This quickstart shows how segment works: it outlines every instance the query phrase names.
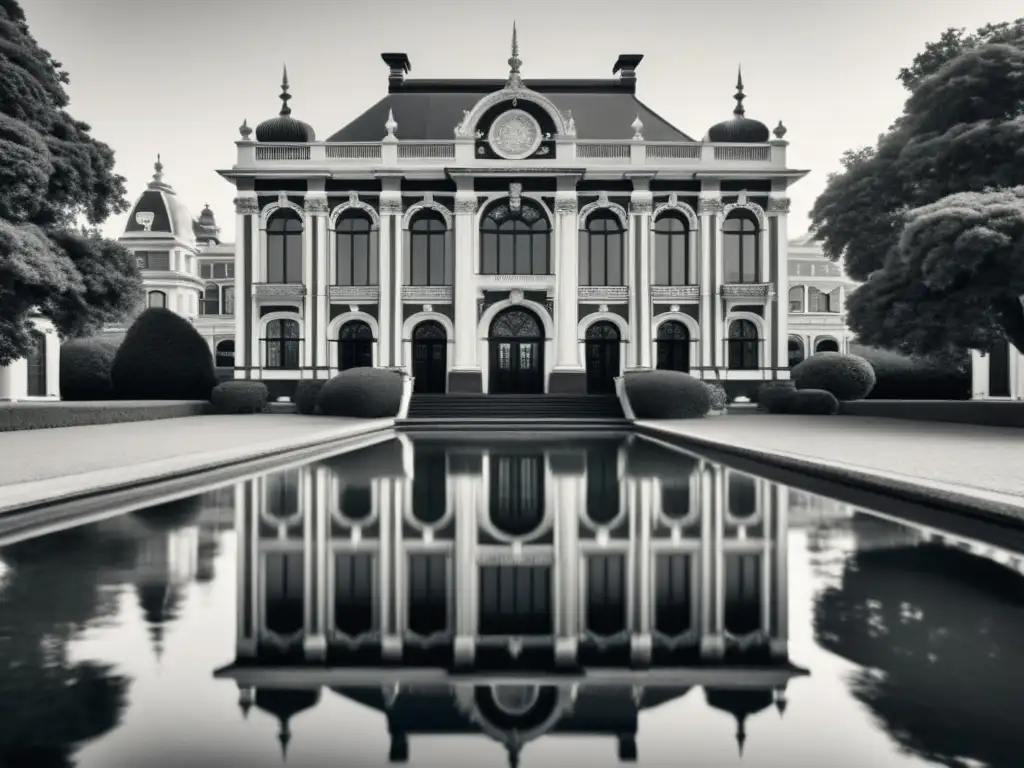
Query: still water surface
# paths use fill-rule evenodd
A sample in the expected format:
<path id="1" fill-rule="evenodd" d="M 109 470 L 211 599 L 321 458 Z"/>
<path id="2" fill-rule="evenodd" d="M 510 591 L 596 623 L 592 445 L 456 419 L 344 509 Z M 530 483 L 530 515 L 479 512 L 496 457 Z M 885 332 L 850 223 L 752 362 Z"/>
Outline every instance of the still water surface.
<path id="1" fill-rule="evenodd" d="M 198 496 L 0 548 L 0 762 L 2 768 L 182 768 L 193 766 L 387 766 L 658 766 L 835 767 L 941 766 L 1019 768 L 1024 764 L 1020 711 L 1024 695 L 1024 578 L 1006 565 L 932 542 L 920 530 L 630 437 L 588 439 L 393 438 L 364 450 L 204 492 Z"/>

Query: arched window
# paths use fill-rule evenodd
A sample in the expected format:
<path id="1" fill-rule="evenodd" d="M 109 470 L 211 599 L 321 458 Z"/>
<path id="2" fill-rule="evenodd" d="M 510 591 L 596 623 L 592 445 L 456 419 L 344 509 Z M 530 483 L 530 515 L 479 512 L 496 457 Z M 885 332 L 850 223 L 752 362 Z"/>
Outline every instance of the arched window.
<path id="1" fill-rule="evenodd" d="M 231 285 L 226 285 L 222 287 L 222 295 L 223 299 L 222 306 L 222 314 L 226 315 L 230 315 L 234 314 L 234 300 L 235 288 Z"/>
<path id="2" fill-rule="evenodd" d="M 265 337 L 266 353 L 265 367 L 272 369 L 295 369 L 299 367 L 301 340 L 299 322 L 291 319 L 277 319 L 271 321 L 267 324 Z"/>
<path id="3" fill-rule="evenodd" d="M 268 221 L 266 230 L 267 238 L 267 268 L 266 281 L 271 284 L 302 283 L 302 246 L 303 224 L 299 215 L 290 209 L 283 209 L 274 213 Z"/>
<path id="4" fill-rule="evenodd" d="M 689 224 L 683 215 L 676 211 L 670 211 L 658 217 L 654 229 L 655 238 L 654 247 L 654 274 L 653 285 L 666 286 L 692 285 L 698 283 L 689 248 L 690 236 Z"/>
<path id="5" fill-rule="evenodd" d="M 200 315 L 220 315 L 220 287 L 216 284 L 207 284 L 201 298 L 200 311 Z"/>
<path id="6" fill-rule="evenodd" d="M 166 308 L 167 300 L 166 293 L 162 291 L 149 291 L 147 299 L 148 307 L 153 308 Z"/>
<path id="7" fill-rule="evenodd" d="M 581 234 L 579 258 L 579 286 L 619 286 L 624 284 L 624 230 L 618 217 L 608 210 L 598 210 L 587 219 L 585 229 Z"/>
<path id="8" fill-rule="evenodd" d="M 234 340 L 223 340 L 217 343 L 215 351 L 215 365 L 218 367 L 234 367 L 235 345 Z"/>
<path id="9" fill-rule="evenodd" d="M 839 312 L 839 291 L 838 287 L 827 293 L 823 292 L 817 288 L 811 287 L 808 291 L 809 295 L 808 300 L 809 306 L 808 311 L 813 312 Z"/>
<path id="10" fill-rule="evenodd" d="M 691 341 L 689 331 L 685 324 L 676 320 L 667 320 L 658 326 L 656 343 L 657 349 L 656 368 L 664 370 L 673 370 L 689 373 L 691 364 Z"/>
<path id="11" fill-rule="evenodd" d="M 746 209 L 736 209 L 731 212 L 723 225 L 723 247 L 724 283 L 728 284 L 761 282 L 761 274 L 760 231 L 757 219 L 753 213 Z"/>
<path id="12" fill-rule="evenodd" d="M 789 337 L 788 342 L 788 363 L 791 368 L 802 362 L 805 356 L 803 344 L 802 340 L 797 337 Z"/>
<path id="13" fill-rule="evenodd" d="M 417 214 L 410 227 L 410 266 L 407 284 L 418 286 L 436 286 L 448 284 L 447 275 L 446 233 L 447 228 L 444 220 L 438 212 L 429 209 Z"/>
<path id="14" fill-rule="evenodd" d="M 550 275 L 550 242 L 551 226 L 542 208 L 536 203 L 527 199 L 521 199 L 517 210 L 513 210 L 509 202 L 502 202 L 492 207 L 484 217 L 481 226 L 481 274 L 521 274 Z"/>
<path id="15" fill-rule="evenodd" d="M 789 312 L 794 313 L 800 313 L 804 312 L 804 290 L 803 286 L 794 286 L 789 289 Z"/>
<path id="16" fill-rule="evenodd" d="M 344 323 L 339 331 L 338 348 L 338 366 L 339 370 L 362 367 L 373 367 L 373 349 L 372 345 L 374 341 L 372 330 L 368 323 L 360 320 L 354 320 Z"/>
<path id="17" fill-rule="evenodd" d="M 839 347 L 838 343 L 835 339 L 826 337 L 817 340 L 815 344 L 815 353 L 830 352 L 839 352 Z"/>
<path id="18" fill-rule="evenodd" d="M 757 326 L 749 319 L 738 319 L 731 322 L 729 329 L 729 336 L 727 340 L 728 350 L 728 368 L 734 370 L 756 370 L 759 366 L 759 347 L 760 343 Z"/>
<path id="19" fill-rule="evenodd" d="M 372 246 L 372 222 L 364 213 L 351 209 L 338 218 L 335 227 L 336 246 L 335 267 L 335 284 L 341 286 L 355 286 L 378 285 L 377 262 Z"/>
<path id="20" fill-rule="evenodd" d="M 46 335 L 36 330 L 31 330 L 32 345 L 27 356 L 27 396 L 39 397 L 47 395 L 46 344 Z"/>

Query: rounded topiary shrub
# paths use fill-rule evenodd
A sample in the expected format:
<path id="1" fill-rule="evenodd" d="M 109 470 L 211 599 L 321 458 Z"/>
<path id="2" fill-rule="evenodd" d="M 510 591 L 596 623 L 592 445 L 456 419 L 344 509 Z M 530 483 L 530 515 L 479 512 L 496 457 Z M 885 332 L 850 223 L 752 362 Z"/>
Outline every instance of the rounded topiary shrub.
<path id="1" fill-rule="evenodd" d="M 234 414 L 265 413 L 268 409 L 268 400 L 269 394 L 267 386 L 261 382 L 238 380 L 219 384 L 213 388 L 210 397 L 213 412 L 219 414 Z"/>
<path id="2" fill-rule="evenodd" d="M 625 377 L 626 394 L 637 419 L 679 419 L 700 418 L 707 415 L 711 407 L 711 397 L 707 388 L 702 381 L 682 372 L 665 370 L 652 370 L 627 373 Z"/>
<path id="3" fill-rule="evenodd" d="M 297 382 L 294 398 L 297 408 L 299 414 L 310 415 L 316 413 L 317 401 L 320 392 L 327 381 L 323 379 L 302 379 Z"/>
<path id="4" fill-rule="evenodd" d="M 112 399 L 113 393 L 111 374 L 114 359 L 120 342 L 119 338 L 92 337 L 69 340 L 60 346 L 60 382 L 61 398 L 66 401 L 99 401 Z"/>
<path id="5" fill-rule="evenodd" d="M 118 399 L 141 400 L 208 400 L 216 383 L 213 356 L 207 343 L 188 321 L 170 310 L 162 308 L 150 308 L 142 312 L 129 329 L 114 359 L 111 376 L 115 395 Z"/>
<path id="6" fill-rule="evenodd" d="M 849 401 L 862 399 L 868 395 L 875 384 L 875 373 L 870 363 L 862 357 L 834 352 L 824 352 L 812 355 L 792 369 L 791 376 L 798 390 L 817 389 L 828 391 L 841 401 Z"/>
<path id="7" fill-rule="evenodd" d="M 839 401 L 832 393 L 825 390 L 815 389 L 804 389 L 793 392 L 784 399 L 785 413 L 807 415 L 836 415 L 839 410 Z"/>
<path id="8" fill-rule="evenodd" d="M 720 411 L 725 409 L 728 402 L 728 397 L 724 388 L 719 384 L 711 382 L 703 382 L 709 396 L 710 404 L 710 410 Z"/>
<path id="9" fill-rule="evenodd" d="M 796 389 L 796 385 L 794 381 L 790 380 L 776 380 L 764 383 L 758 388 L 756 397 L 758 405 L 761 408 L 773 413 L 773 403 L 779 399 L 787 396 Z"/>
<path id="10" fill-rule="evenodd" d="M 403 389 L 403 378 L 399 371 L 362 367 L 344 370 L 324 383 L 318 395 L 316 407 L 323 415 L 362 418 L 384 418 L 397 416 L 401 405 Z"/>

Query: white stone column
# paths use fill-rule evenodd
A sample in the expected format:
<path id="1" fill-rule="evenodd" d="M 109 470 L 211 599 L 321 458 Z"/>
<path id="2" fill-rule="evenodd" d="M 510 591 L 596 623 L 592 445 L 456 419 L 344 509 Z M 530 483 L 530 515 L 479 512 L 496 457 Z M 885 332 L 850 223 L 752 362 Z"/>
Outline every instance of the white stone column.
<path id="1" fill-rule="evenodd" d="M 701 641 L 701 654 L 711 657 L 719 657 L 724 653 L 725 645 L 724 610 L 724 540 L 725 471 L 721 468 L 709 468 L 705 470 L 709 482 L 702 487 L 709 489 L 710 502 L 703 507 L 705 514 L 711 517 L 709 524 L 705 529 L 710 533 L 710 588 L 705 587 L 705 593 L 709 598 L 709 626 Z"/>
<path id="2" fill-rule="evenodd" d="M 392 349 L 394 334 L 393 327 L 395 312 L 395 305 L 401 306 L 399 285 L 398 301 L 393 301 L 395 286 L 392 268 L 392 251 L 397 255 L 397 245 L 393 240 L 401 240 L 400 218 L 402 209 L 400 193 L 394 190 L 382 192 L 380 200 L 379 264 L 378 272 L 379 292 L 378 317 L 379 332 L 377 343 L 377 366 L 389 367 L 393 364 Z M 392 226 L 396 237 L 392 238 Z"/>
<path id="3" fill-rule="evenodd" d="M 245 246 L 246 225 L 258 216 L 258 201 L 254 192 L 239 192 L 239 196 L 235 198 L 236 222 L 234 252 L 235 297 L 234 320 L 235 365 L 234 378 L 243 379 L 247 377 L 248 371 L 252 366 L 251 349 L 245 347 L 245 335 L 247 324 L 253 325 L 253 314 L 255 289 L 252 284 L 257 280 L 251 270 L 252 264 L 246 261 Z M 248 294 L 243 292 L 247 275 L 250 288 Z M 258 248 L 258 240 L 254 239 L 251 246 L 254 251 Z"/>
<path id="4" fill-rule="evenodd" d="M 773 568 L 775 575 L 773 582 L 775 586 L 773 598 L 775 614 L 778 618 L 770 637 L 771 654 L 778 657 L 788 655 L 788 531 L 789 489 L 781 485 L 774 485 L 774 524 L 772 528 L 771 543 L 774 548 L 774 559 Z"/>
<path id="5" fill-rule="evenodd" d="M 775 286 L 777 307 L 773 332 L 777 351 L 777 369 L 788 369 L 784 371 L 774 371 L 773 376 L 789 379 L 788 363 L 789 280 L 788 269 L 788 215 L 790 200 L 781 193 L 771 192 L 768 202 L 769 221 L 775 220 L 775 248 L 777 263 L 777 281 Z M 844 289 L 840 286 L 840 303 L 842 306 Z"/>
<path id="6" fill-rule="evenodd" d="M 454 267 L 454 356 L 453 372 L 478 372 L 477 350 L 478 346 L 477 329 L 477 303 L 476 268 L 477 260 L 476 245 L 477 241 L 476 226 L 477 201 L 473 188 L 457 190 L 455 202 Z"/>
<path id="7" fill-rule="evenodd" d="M 556 357 L 552 372 L 582 372 L 579 360 L 577 331 L 578 321 L 578 260 L 579 224 L 576 194 L 574 190 L 561 190 L 556 193 L 555 208 L 556 221 L 555 232 L 556 236 L 555 313 L 555 347 Z"/>
<path id="8" fill-rule="evenodd" d="M 577 663 L 579 628 L 579 571 L 581 567 L 581 559 L 579 547 L 579 518 L 578 513 L 584 494 L 584 476 L 573 474 L 559 474 L 556 480 L 557 506 L 555 543 L 557 555 L 555 566 L 559 598 L 555 647 L 556 663 L 570 665 Z"/>
<path id="9" fill-rule="evenodd" d="M 304 509 L 305 593 L 305 621 L 303 647 L 306 658 L 324 659 L 327 648 L 323 593 L 328 579 L 325 559 L 327 539 L 326 528 L 329 524 L 325 503 L 326 479 L 325 471 L 320 468 L 302 469 L 300 488 L 302 503 Z"/>
<path id="10" fill-rule="evenodd" d="M 317 220 L 316 211 L 326 208 L 326 199 L 315 193 L 307 193 L 304 200 L 302 251 L 303 258 L 302 277 L 304 292 L 302 307 L 302 345 L 300 379 L 312 376 L 311 370 L 315 354 L 316 335 L 314 322 L 316 302 L 318 276 L 314 275 L 314 264 L 317 259 L 313 243 Z"/>
<path id="11" fill-rule="evenodd" d="M 653 648 L 653 615 L 652 592 L 654 554 L 651 547 L 651 529 L 653 504 L 656 491 L 655 480 L 645 479 L 639 483 L 640 498 L 639 503 L 633 508 L 637 517 L 636 524 L 633 528 L 635 539 L 631 542 L 633 549 L 634 567 L 630 570 L 635 579 L 632 591 L 637 601 L 637 624 L 631 636 L 631 660 L 636 665 L 650 665 Z"/>
<path id="12" fill-rule="evenodd" d="M 457 586 L 454 592 L 456 602 L 455 611 L 455 634 L 453 651 L 454 661 L 457 666 L 469 665 L 474 661 L 479 609 L 477 590 L 478 573 L 477 548 L 479 501 L 477 492 L 479 483 L 478 476 L 459 475 L 456 480 L 456 508 L 461 512 L 455 516 L 455 582 Z"/>
<path id="13" fill-rule="evenodd" d="M 630 255 L 632 282 L 637 283 L 630 286 L 630 305 L 631 331 L 633 342 L 629 357 L 632 364 L 641 367 L 652 367 L 653 309 L 651 294 L 651 244 L 652 193 L 647 189 L 638 187 L 640 181 L 634 180 L 635 188 L 631 194 L 630 209 L 629 243 L 627 251 Z"/>
<path id="14" fill-rule="evenodd" d="M 724 207 L 721 200 L 717 184 L 713 187 L 705 180 L 699 204 L 701 235 L 701 261 L 700 318 L 702 345 L 702 365 L 720 367 L 724 366 L 724 333 L 722 327 L 722 304 L 720 293 L 723 280 L 722 270 L 723 266 L 721 228 Z"/>
<path id="15" fill-rule="evenodd" d="M 317 367 L 320 371 L 314 372 L 314 378 L 329 378 L 330 372 L 329 347 L 327 329 L 330 317 L 330 291 L 332 266 L 329 259 L 328 226 L 328 211 L 325 197 L 323 214 L 316 216 L 317 235 L 318 283 L 316 291 L 316 305 L 315 310 L 317 318 L 316 331 Z"/>

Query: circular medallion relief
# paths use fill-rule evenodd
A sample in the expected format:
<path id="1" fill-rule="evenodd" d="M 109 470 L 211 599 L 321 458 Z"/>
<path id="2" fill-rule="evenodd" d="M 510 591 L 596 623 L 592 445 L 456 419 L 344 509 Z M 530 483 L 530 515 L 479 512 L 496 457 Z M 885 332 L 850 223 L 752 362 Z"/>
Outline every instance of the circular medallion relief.
<path id="1" fill-rule="evenodd" d="M 539 124 L 533 117 L 523 110 L 513 109 L 498 116 L 490 128 L 488 140 L 495 153 L 506 159 L 514 160 L 523 159 L 533 154 L 539 146 L 543 138 Z"/>

